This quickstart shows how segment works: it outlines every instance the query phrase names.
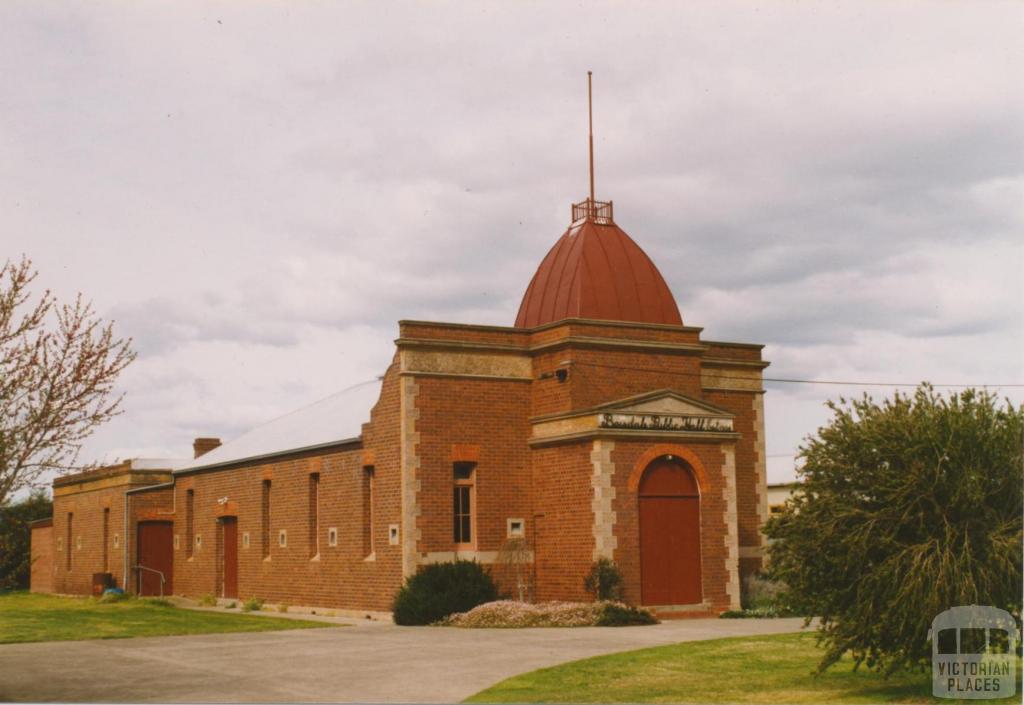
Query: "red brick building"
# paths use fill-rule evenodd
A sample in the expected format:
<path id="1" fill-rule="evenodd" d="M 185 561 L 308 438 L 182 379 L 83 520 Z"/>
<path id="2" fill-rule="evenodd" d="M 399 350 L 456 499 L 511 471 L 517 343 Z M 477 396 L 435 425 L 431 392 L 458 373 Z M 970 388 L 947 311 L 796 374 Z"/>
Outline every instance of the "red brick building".
<path id="1" fill-rule="evenodd" d="M 378 384 L 361 385 L 271 422 L 221 446 L 213 439 L 196 439 L 194 460 L 178 463 L 133 462 L 55 481 L 52 578 L 55 592 L 88 592 L 93 573 L 106 573 L 132 591 L 181 594 L 263 599 L 269 602 L 385 613 L 403 578 L 427 563 L 467 558 L 494 565 L 511 538 L 525 546 L 534 600 L 587 599 L 582 579 L 596 558 L 613 558 L 625 577 L 625 599 L 663 612 L 718 612 L 739 606 L 741 577 L 760 568 L 767 512 L 761 345 L 703 340 L 700 328 L 684 325 L 670 289 L 650 259 L 613 221 L 611 205 L 588 200 L 573 207 L 573 222 L 537 268 L 512 328 L 400 320 L 395 356 Z"/>

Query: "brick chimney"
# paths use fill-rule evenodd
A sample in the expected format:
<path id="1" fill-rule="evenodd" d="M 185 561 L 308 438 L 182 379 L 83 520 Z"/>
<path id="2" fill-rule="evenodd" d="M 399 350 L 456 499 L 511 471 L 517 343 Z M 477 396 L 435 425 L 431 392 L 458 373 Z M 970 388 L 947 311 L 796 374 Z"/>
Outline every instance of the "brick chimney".
<path id="1" fill-rule="evenodd" d="M 193 444 L 194 454 L 194 458 L 198 458 L 203 455 L 213 450 L 221 445 L 221 440 L 218 438 L 201 438 L 195 438 Z"/>

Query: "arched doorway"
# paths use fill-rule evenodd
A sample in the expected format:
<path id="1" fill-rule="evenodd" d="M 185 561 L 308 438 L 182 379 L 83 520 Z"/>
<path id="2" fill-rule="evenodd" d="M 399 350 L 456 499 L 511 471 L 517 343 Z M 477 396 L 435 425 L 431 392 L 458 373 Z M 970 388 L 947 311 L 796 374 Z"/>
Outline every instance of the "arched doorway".
<path id="1" fill-rule="evenodd" d="M 700 505 L 699 488 L 692 470 L 683 460 L 670 456 L 664 456 L 653 460 L 645 470 L 638 487 L 641 571 L 641 598 L 644 605 L 663 605 L 696 604 L 702 601 L 700 531 Z"/>

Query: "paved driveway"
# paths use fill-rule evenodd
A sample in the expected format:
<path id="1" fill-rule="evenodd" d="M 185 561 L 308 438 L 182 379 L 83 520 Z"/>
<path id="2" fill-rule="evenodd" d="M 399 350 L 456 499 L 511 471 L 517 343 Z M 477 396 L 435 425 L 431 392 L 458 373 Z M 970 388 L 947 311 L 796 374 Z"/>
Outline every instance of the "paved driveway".
<path id="1" fill-rule="evenodd" d="M 688 619 L 642 627 L 498 630 L 408 627 L 363 622 L 344 628 L 232 634 L 0 645 L 0 701 L 127 702 L 456 702 L 511 675 L 555 664 L 601 654 L 692 640 L 798 631 L 801 619 L 750 620 Z"/>

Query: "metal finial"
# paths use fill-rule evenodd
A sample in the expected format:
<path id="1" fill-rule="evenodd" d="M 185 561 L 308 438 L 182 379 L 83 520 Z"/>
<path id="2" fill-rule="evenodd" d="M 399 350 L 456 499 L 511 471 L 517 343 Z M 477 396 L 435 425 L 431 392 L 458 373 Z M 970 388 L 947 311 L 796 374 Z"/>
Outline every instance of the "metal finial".
<path id="1" fill-rule="evenodd" d="M 593 131 L 592 106 L 592 71 L 588 71 L 588 106 L 589 128 L 589 170 L 590 200 L 593 204 L 595 200 L 594 175 L 594 154 Z"/>

